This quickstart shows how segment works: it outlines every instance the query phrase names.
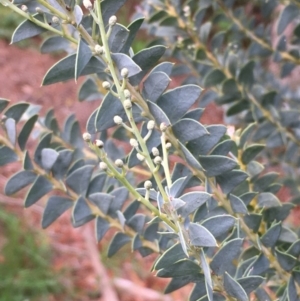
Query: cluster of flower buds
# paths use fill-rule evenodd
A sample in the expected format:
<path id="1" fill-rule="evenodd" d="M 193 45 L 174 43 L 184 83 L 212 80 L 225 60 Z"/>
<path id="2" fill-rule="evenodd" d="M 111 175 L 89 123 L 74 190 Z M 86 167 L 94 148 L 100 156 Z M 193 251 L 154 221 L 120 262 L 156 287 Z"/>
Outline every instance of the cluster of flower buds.
<path id="1" fill-rule="evenodd" d="M 96 54 L 101 55 L 104 53 L 104 48 L 101 46 L 97 44 L 94 48 Z"/>

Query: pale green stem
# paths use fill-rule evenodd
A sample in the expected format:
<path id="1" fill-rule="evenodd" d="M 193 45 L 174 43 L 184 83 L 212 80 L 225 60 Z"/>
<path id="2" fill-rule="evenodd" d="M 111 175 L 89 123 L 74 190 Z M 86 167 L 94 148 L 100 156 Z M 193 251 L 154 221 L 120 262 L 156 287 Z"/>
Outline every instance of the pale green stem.
<path id="1" fill-rule="evenodd" d="M 168 154 L 166 146 L 166 137 L 164 131 L 161 136 L 161 141 L 163 153 L 163 166 L 165 174 L 165 176 L 167 183 L 168 188 L 170 188 L 172 184 L 172 183 L 169 166 L 168 158 Z"/>
<path id="2" fill-rule="evenodd" d="M 123 104 L 126 98 L 124 92 L 124 90 L 120 84 L 112 59 L 106 35 L 104 23 L 103 23 L 100 0 L 96 0 L 96 7 L 98 20 L 98 24 L 106 57 L 109 69 L 115 85 L 119 96 Z M 147 148 L 146 144 L 141 135 L 135 123 L 133 118 L 132 111 L 125 109 L 125 111 L 132 129 L 141 147 L 150 170 L 154 171 L 155 169 L 154 163 L 153 163 Z M 169 202 L 169 199 L 162 185 L 157 173 L 153 173 L 156 182 L 160 192 L 162 195 L 165 202 Z"/>

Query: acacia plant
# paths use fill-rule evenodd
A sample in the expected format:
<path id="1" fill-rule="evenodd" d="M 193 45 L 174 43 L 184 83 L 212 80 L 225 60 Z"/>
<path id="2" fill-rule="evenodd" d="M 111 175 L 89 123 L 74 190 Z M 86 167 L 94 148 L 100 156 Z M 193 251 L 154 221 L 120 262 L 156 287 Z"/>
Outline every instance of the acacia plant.
<path id="1" fill-rule="evenodd" d="M 133 250 L 145 256 L 155 252 L 158 258 L 152 267 L 158 277 L 172 278 L 165 291 L 169 293 L 190 283 L 194 283 L 189 300 L 297 300 L 300 296 L 300 274 L 299 265 L 300 241 L 296 232 L 284 221 L 294 206 L 291 202 L 282 204 L 276 195 L 281 185 L 276 182 L 277 175 L 264 169 L 274 155 L 274 147 L 283 146 L 278 155 L 294 153 L 289 163 L 298 163 L 299 125 L 297 112 L 288 108 L 298 101 L 295 95 L 290 93 L 287 100 L 283 90 L 271 93 L 270 89 L 282 87 L 271 77 L 262 53 L 273 54 L 286 70 L 291 63 L 296 64 L 298 60 L 293 50 L 289 51 L 285 40 L 275 49 L 261 37 L 263 29 L 268 30 L 277 1 L 254 1 L 250 4 L 238 1 L 189 1 L 183 4 L 177 0 L 144 1 L 139 8 L 145 14 L 148 23 L 140 16 L 127 26 L 119 24 L 115 15 L 126 0 L 83 1 L 84 13 L 80 5 L 72 0 L 56 0 L 18 1 L 1 0 L 1 3 L 25 18 L 12 35 L 12 43 L 44 33 L 49 32 L 41 47 L 42 53 L 63 50 L 69 54 L 59 61 L 47 72 L 42 83 L 48 85 L 85 76 L 79 91 L 79 101 L 103 99 L 87 122 L 86 133 L 81 134 L 78 122 L 73 115 L 69 116 L 61 129 L 52 109 L 42 119 L 29 103 L 22 102 L 10 105 L 8 100 L 1 98 L 2 124 L 3 131 L 0 140 L 0 166 L 16 161 L 22 162 L 22 169 L 8 180 L 4 192 L 10 196 L 29 185 L 25 200 L 26 208 L 43 198 L 47 200 L 41 225 L 45 229 L 67 210 L 72 211 L 72 224 L 76 228 L 94 220 L 97 242 L 101 240 L 110 228 L 117 230 L 108 247 L 108 257 L 112 256 L 130 242 Z M 204 110 L 198 106 L 206 103 L 208 99 L 215 99 L 219 103 L 235 103 L 226 111 L 229 116 L 246 110 L 241 119 L 235 118 L 237 130 L 229 135 L 225 125 L 204 125 L 199 121 Z M 141 25 L 148 27 L 151 34 L 166 37 L 153 41 L 151 45 L 135 54 L 131 46 Z M 280 15 L 278 29 L 281 34 L 297 11 L 296 4 L 288 4 Z M 258 6 L 266 24 L 242 21 L 245 11 Z M 172 75 L 186 74 L 185 84 L 173 89 L 168 89 Z M 40 135 L 34 152 L 26 149 L 28 139 L 35 139 L 37 131 Z M 160 59 L 168 54 L 184 64 L 178 65 Z M 199 83 L 210 89 L 203 93 Z M 254 60 L 250 60 L 253 54 L 259 56 Z"/>

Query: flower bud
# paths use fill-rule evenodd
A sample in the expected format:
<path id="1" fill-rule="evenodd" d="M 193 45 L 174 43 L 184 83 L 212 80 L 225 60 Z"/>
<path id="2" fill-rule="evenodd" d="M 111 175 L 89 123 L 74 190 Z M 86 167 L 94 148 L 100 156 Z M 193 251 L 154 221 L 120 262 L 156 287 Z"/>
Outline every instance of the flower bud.
<path id="1" fill-rule="evenodd" d="M 120 159 L 118 159 L 115 161 L 115 165 L 119 168 L 122 168 L 124 166 L 124 162 Z"/>
<path id="2" fill-rule="evenodd" d="M 104 144 L 103 141 L 97 139 L 95 142 L 95 145 L 99 148 L 103 148 Z"/>
<path id="3" fill-rule="evenodd" d="M 131 94 L 129 90 L 127 88 L 126 90 L 125 88 L 124 93 L 125 98 L 130 98 L 131 96 Z"/>
<path id="4" fill-rule="evenodd" d="M 37 13 L 42 14 L 45 12 L 39 7 L 36 7 L 35 10 Z"/>
<path id="5" fill-rule="evenodd" d="M 155 122 L 153 120 L 149 120 L 151 121 L 148 121 L 147 125 L 147 129 L 149 130 L 153 130 L 155 126 Z"/>
<path id="6" fill-rule="evenodd" d="M 153 156 L 156 156 L 154 157 L 159 156 L 159 150 L 155 147 L 154 148 L 153 146 L 152 151 Z"/>
<path id="7" fill-rule="evenodd" d="M 145 180 L 144 187 L 145 188 L 148 190 L 150 190 L 152 187 L 152 182 L 148 180 L 146 182 Z"/>
<path id="8" fill-rule="evenodd" d="M 109 90 L 111 86 L 109 82 L 107 81 L 105 81 L 102 83 L 102 87 L 107 90 Z"/>
<path id="9" fill-rule="evenodd" d="M 188 5 L 183 8 L 184 15 L 185 17 L 189 17 L 191 12 L 190 9 L 190 5 L 189 7 Z"/>
<path id="10" fill-rule="evenodd" d="M 104 48 L 101 46 L 97 44 L 94 49 L 96 53 L 97 54 L 102 55 L 104 52 Z"/>
<path id="11" fill-rule="evenodd" d="M 166 142 L 166 148 L 167 150 L 171 149 L 172 145 L 169 141 L 167 144 Z"/>
<path id="12" fill-rule="evenodd" d="M 117 17 L 113 15 L 113 16 L 110 17 L 108 22 L 109 26 L 114 26 L 115 25 L 117 21 Z"/>
<path id="13" fill-rule="evenodd" d="M 86 9 L 90 10 L 94 7 L 93 6 L 90 0 L 83 0 L 83 4 Z"/>
<path id="14" fill-rule="evenodd" d="M 162 162 L 162 158 L 160 156 L 156 156 L 154 159 L 154 163 L 157 165 L 160 165 Z"/>
<path id="15" fill-rule="evenodd" d="M 91 140 L 91 135 L 89 133 L 85 132 L 83 135 L 83 140 L 86 142 L 90 142 Z"/>
<path id="16" fill-rule="evenodd" d="M 127 78 L 129 73 L 128 69 L 127 68 L 123 68 L 121 71 L 121 75 L 123 78 Z"/>
<path id="17" fill-rule="evenodd" d="M 114 116 L 114 120 L 113 118 L 114 122 L 118 125 L 121 125 L 123 121 L 123 119 L 119 116 L 118 115 Z"/>
<path id="18" fill-rule="evenodd" d="M 52 22 L 55 24 L 59 24 L 60 21 L 58 17 L 54 16 L 52 18 Z"/>
<path id="19" fill-rule="evenodd" d="M 27 12 L 28 11 L 28 7 L 26 5 L 22 5 L 21 8 L 21 9 L 23 12 Z"/>
<path id="20" fill-rule="evenodd" d="M 99 164 L 99 168 L 104 171 L 106 171 L 108 168 L 107 164 L 104 162 L 100 162 Z"/>
<path id="21" fill-rule="evenodd" d="M 160 129 L 163 133 L 164 132 L 167 130 L 168 125 L 167 124 L 163 122 L 163 123 L 160 124 Z"/>
<path id="22" fill-rule="evenodd" d="M 132 108 L 132 101 L 131 103 L 130 99 L 126 99 L 124 102 L 124 107 L 128 110 Z"/>
<path id="23" fill-rule="evenodd" d="M 142 154 L 138 153 L 136 154 L 138 155 L 136 155 L 139 161 L 144 161 L 145 159 L 145 158 Z"/>
<path id="24" fill-rule="evenodd" d="M 139 145 L 137 140 L 133 138 L 131 138 L 130 141 L 130 145 L 135 148 L 137 148 Z"/>

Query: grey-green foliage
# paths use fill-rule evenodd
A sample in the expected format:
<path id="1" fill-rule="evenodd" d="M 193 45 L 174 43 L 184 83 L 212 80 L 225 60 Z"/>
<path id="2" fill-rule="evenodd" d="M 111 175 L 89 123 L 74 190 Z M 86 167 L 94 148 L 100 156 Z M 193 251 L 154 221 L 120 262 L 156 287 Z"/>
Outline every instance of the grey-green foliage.
<path id="1" fill-rule="evenodd" d="M 278 141 L 278 129 L 289 154 L 291 146 L 296 157 L 298 150 L 295 142 L 298 122 L 290 123 L 291 118 L 295 119 L 296 111 L 280 110 L 282 103 L 277 99 L 282 93 L 264 90 L 281 87 L 272 81 L 261 59 L 253 60 L 243 42 L 255 49 L 261 46 L 244 35 L 237 23 L 244 9 L 232 1 L 189 1 L 182 7 L 179 1 L 144 1 L 143 5 L 149 21 L 147 25 L 157 36 L 169 37 L 165 42 L 174 42 L 180 33 L 180 47 L 166 47 L 155 41 L 138 53 L 133 52 L 131 45 L 144 20 L 139 17 L 127 26 L 116 23 L 113 16 L 126 1 L 113 0 L 97 1 L 88 14 L 84 15 L 79 5 L 70 2 L 37 0 L 44 13 L 35 15 L 33 1 L 26 2 L 28 13 L 6 0 L 0 1 L 27 19 L 14 31 L 13 42 L 46 31 L 54 33 L 42 43 L 42 53 L 65 49 L 69 53 L 49 70 L 42 81 L 45 85 L 86 76 L 79 92 L 79 101 L 91 101 L 103 96 L 103 100 L 87 121 L 87 134 L 81 135 L 78 122 L 73 114 L 68 117 L 61 128 L 52 109 L 42 119 L 28 102 L 11 105 L 4 99 L 0 100 L 3 134 L 0 139 L 0 166 L 19 160 L 23 162 L 22 169 L 8 180 L 4 191 L 10 196 L 28 186 L 24 207 L 31 206 L 42 198 L 48 199 L 42 219 L 42 227 L 48 227 L 66 211 L 72 212 L 72 225 L 77 228 L 93 220 L 97 241 L 101 241 L 111 227 L 116 230 L 108 249 L 108 256 L 113 256 L 125 245 L 131 243 L 132 250 L 146 256 L 154 252 L 160 254 L 152 267 L 158 277 L 172 278 L 166 289 L 167 294 L 189 283 L 195 283 L 189 300 L 276 300 L 298 300 L 300 243 L 297 232 L 289 228 L 285 221 L 294 205 L 290 203 L 282 204 L 276 195 L 281 186 L 276 182 L 278 175 L 265 169 L 267 155 Z M 229 136 L 225 125 L 204 125 L 200 121 L 204 109 L 196 107 L 214 98 L 220 103 L 234 103 L 227 112 L 231 115 L 245 111 L 244 122 L 238 124 L 239 129 Z M 186 74 L 185 84 L 170 90 L 169 85 L 172 76 Z M 287 9 L 280 17 L 278 31 L 283 32 L 292 9 Z M 185 64 L 179 65 L 160 61 L 165 54 L 171 54 Z M 39 134 L 34 153 L 26 151 L 27 140 L 37 136 L 37 130 Z M 258 5 L 271 12 L 274 5 L 257 1 L 252 5 Z M 128 152 L 117 145 L 121 142 L 131 145 Z M 149 178 L 145 183 L 140 183 L 140 171 Z M 169 168 L 169 158 L 176 158 L 174 167 Z M 199 83 L 212 88 L 203 93 Z M 242 22 L 241 26 L 251 26 L 251 34 L 255 24 Z M 239 47 L 235 50 L 227 42 L 232 40 Z M 280 50 L 285 62 L 290 56 Z M 269 84 L 262 87 L 258 84 L 267 79 Z M 270 128 L 276 132 L 270 136 Z"/>

